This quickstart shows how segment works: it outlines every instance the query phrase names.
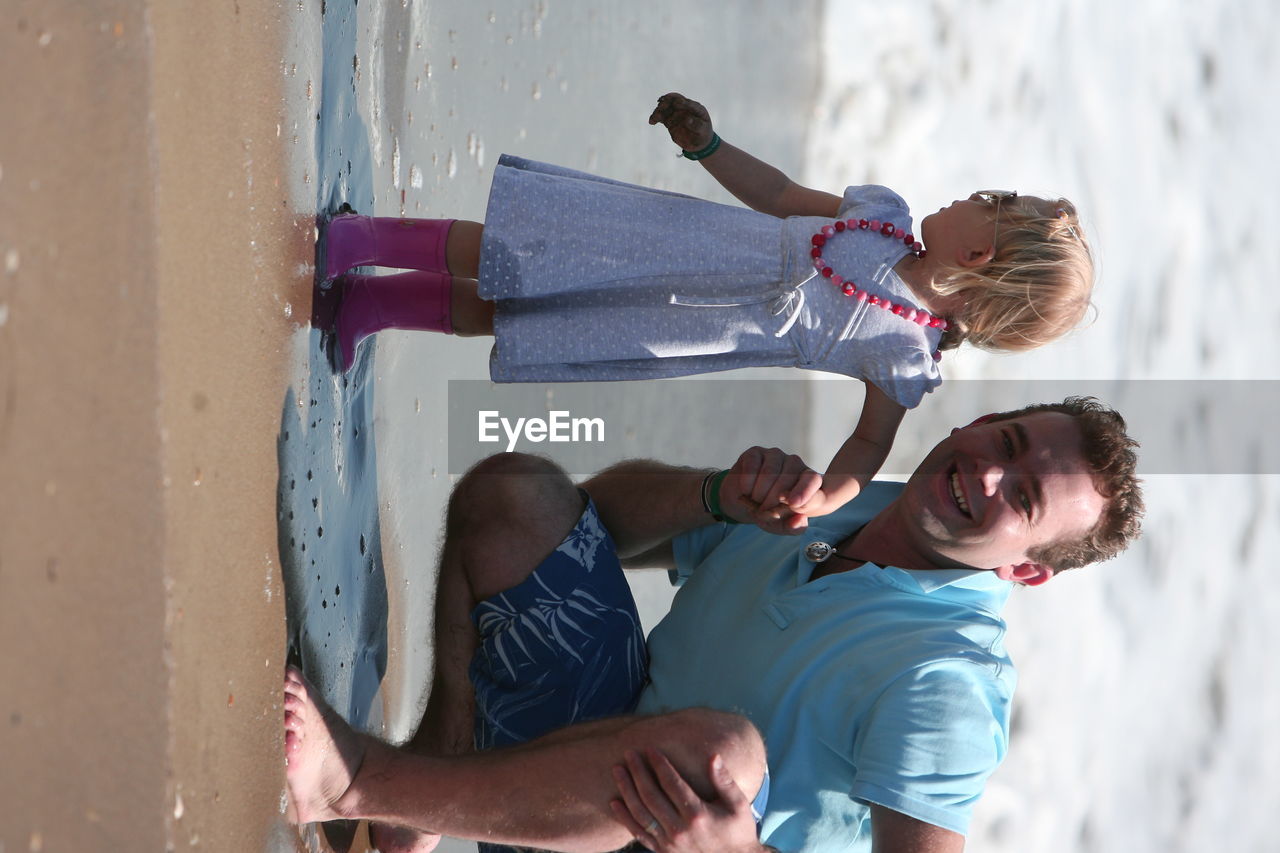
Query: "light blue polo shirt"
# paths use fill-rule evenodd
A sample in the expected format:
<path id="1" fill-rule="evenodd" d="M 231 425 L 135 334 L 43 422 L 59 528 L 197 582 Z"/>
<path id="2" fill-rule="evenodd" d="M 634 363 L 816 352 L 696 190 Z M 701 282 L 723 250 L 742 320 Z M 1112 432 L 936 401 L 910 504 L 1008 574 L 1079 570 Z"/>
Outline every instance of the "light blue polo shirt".
<path id="1" fill-rule="evenodd" d="M 638 711 L 644 714 L 699 705 L 743 713 L 763 732 L 766 743 L 772 783 L 761 839 L 783 851 L 870 851 L 870 802 L 965 835 L 973 806 L 1006 751 L 1010 702 L 1017 676 L 1003 648 L 1005 625 L 999 614 L 1012 586 L 990 572 L 906 570 L 869 565 L 807 582 L 815 567 L 802 556 L 806 544 L 819 539 L 835 545 L 889 504 L 903 488 L 898 483 L 873 483 L 855 500 L 830 516 L 814 519 L 805 535 L 770 535 L 753 526 L 716 524 L 677 537 L 673 581 L 681 586 L 670 612 L 649 636 L 651 682 L 642 695 Z"/>

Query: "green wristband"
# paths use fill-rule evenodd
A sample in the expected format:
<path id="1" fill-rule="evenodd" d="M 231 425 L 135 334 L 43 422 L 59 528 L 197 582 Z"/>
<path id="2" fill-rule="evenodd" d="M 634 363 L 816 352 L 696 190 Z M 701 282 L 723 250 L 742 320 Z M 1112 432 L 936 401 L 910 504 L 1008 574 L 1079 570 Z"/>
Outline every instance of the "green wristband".
<path id="1" fill-rule="evenodd" d="M 683 157 L 692 160 L 700 160 L 710 156 L 716 152 L 720 146 L 722 141 L 718 134 L 713 132 L 713 136 L 710 142 L 703 148 L 697 151 L 682 151 Z"/>
<path id="2" fill-rule="evenodd" d="M 724 469 L 710 478 L 707 496 L 707 503 L 711 514 L 715 521 L 732 524 L 739 524 L 740 522 L 726 515 L 723 511 L 720 500 L 719 491 L 725 479 L 730 473 L 730 469 Z"/>

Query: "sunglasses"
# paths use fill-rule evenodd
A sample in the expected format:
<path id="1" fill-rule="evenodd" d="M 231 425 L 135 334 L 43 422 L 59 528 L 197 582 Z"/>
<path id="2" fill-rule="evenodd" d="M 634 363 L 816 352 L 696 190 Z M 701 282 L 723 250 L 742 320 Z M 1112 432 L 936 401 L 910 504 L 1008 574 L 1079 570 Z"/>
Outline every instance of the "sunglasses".
<path id="1" fill-rule="evenodd" d="M 973 196 L 995 206 L 995 220 L 993 238 L 993 245 L 997 245 L 1000 208 L 1003 201 L 1016 199 L 1018 195 L 1017 191 L 1009 190 L 981 190 L 974 193 Z"/>

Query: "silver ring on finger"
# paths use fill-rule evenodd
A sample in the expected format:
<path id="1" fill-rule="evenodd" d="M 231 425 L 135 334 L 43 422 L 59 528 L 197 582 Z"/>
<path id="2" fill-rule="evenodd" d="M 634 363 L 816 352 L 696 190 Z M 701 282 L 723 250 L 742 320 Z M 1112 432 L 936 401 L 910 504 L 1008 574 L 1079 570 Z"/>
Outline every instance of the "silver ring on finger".
<path id="1" fill-rule="evenodd" d="M 659 821 L 653 817 L 645 827 L 645 833 L 652 835 L 656 835 L 659 825 Z"/>

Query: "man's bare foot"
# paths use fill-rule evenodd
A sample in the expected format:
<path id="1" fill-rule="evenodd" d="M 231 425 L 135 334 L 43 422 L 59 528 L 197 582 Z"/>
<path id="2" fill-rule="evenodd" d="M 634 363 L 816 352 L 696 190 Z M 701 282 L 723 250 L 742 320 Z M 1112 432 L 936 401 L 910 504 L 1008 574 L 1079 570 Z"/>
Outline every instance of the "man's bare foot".
<path id="1" fill-rule="evenodd" d="M 365 739 L 355 731 L 322 700 L 296 667 L 291 666 L 286 671 L 284 686 L 286 778 L 297 822 L 306 823 L 348 817 L 339 810 L 339 801 L 348 790 L 363 761 L 366 749 Z"/>
<path id="2" fill-rule="evenodd" d="M 369 833 L 372 846 L 381 853 L 431 853 L 441 841 L 440 834 L 428 833 L 408 828 L 385 825 L 370 822 Z"/>

